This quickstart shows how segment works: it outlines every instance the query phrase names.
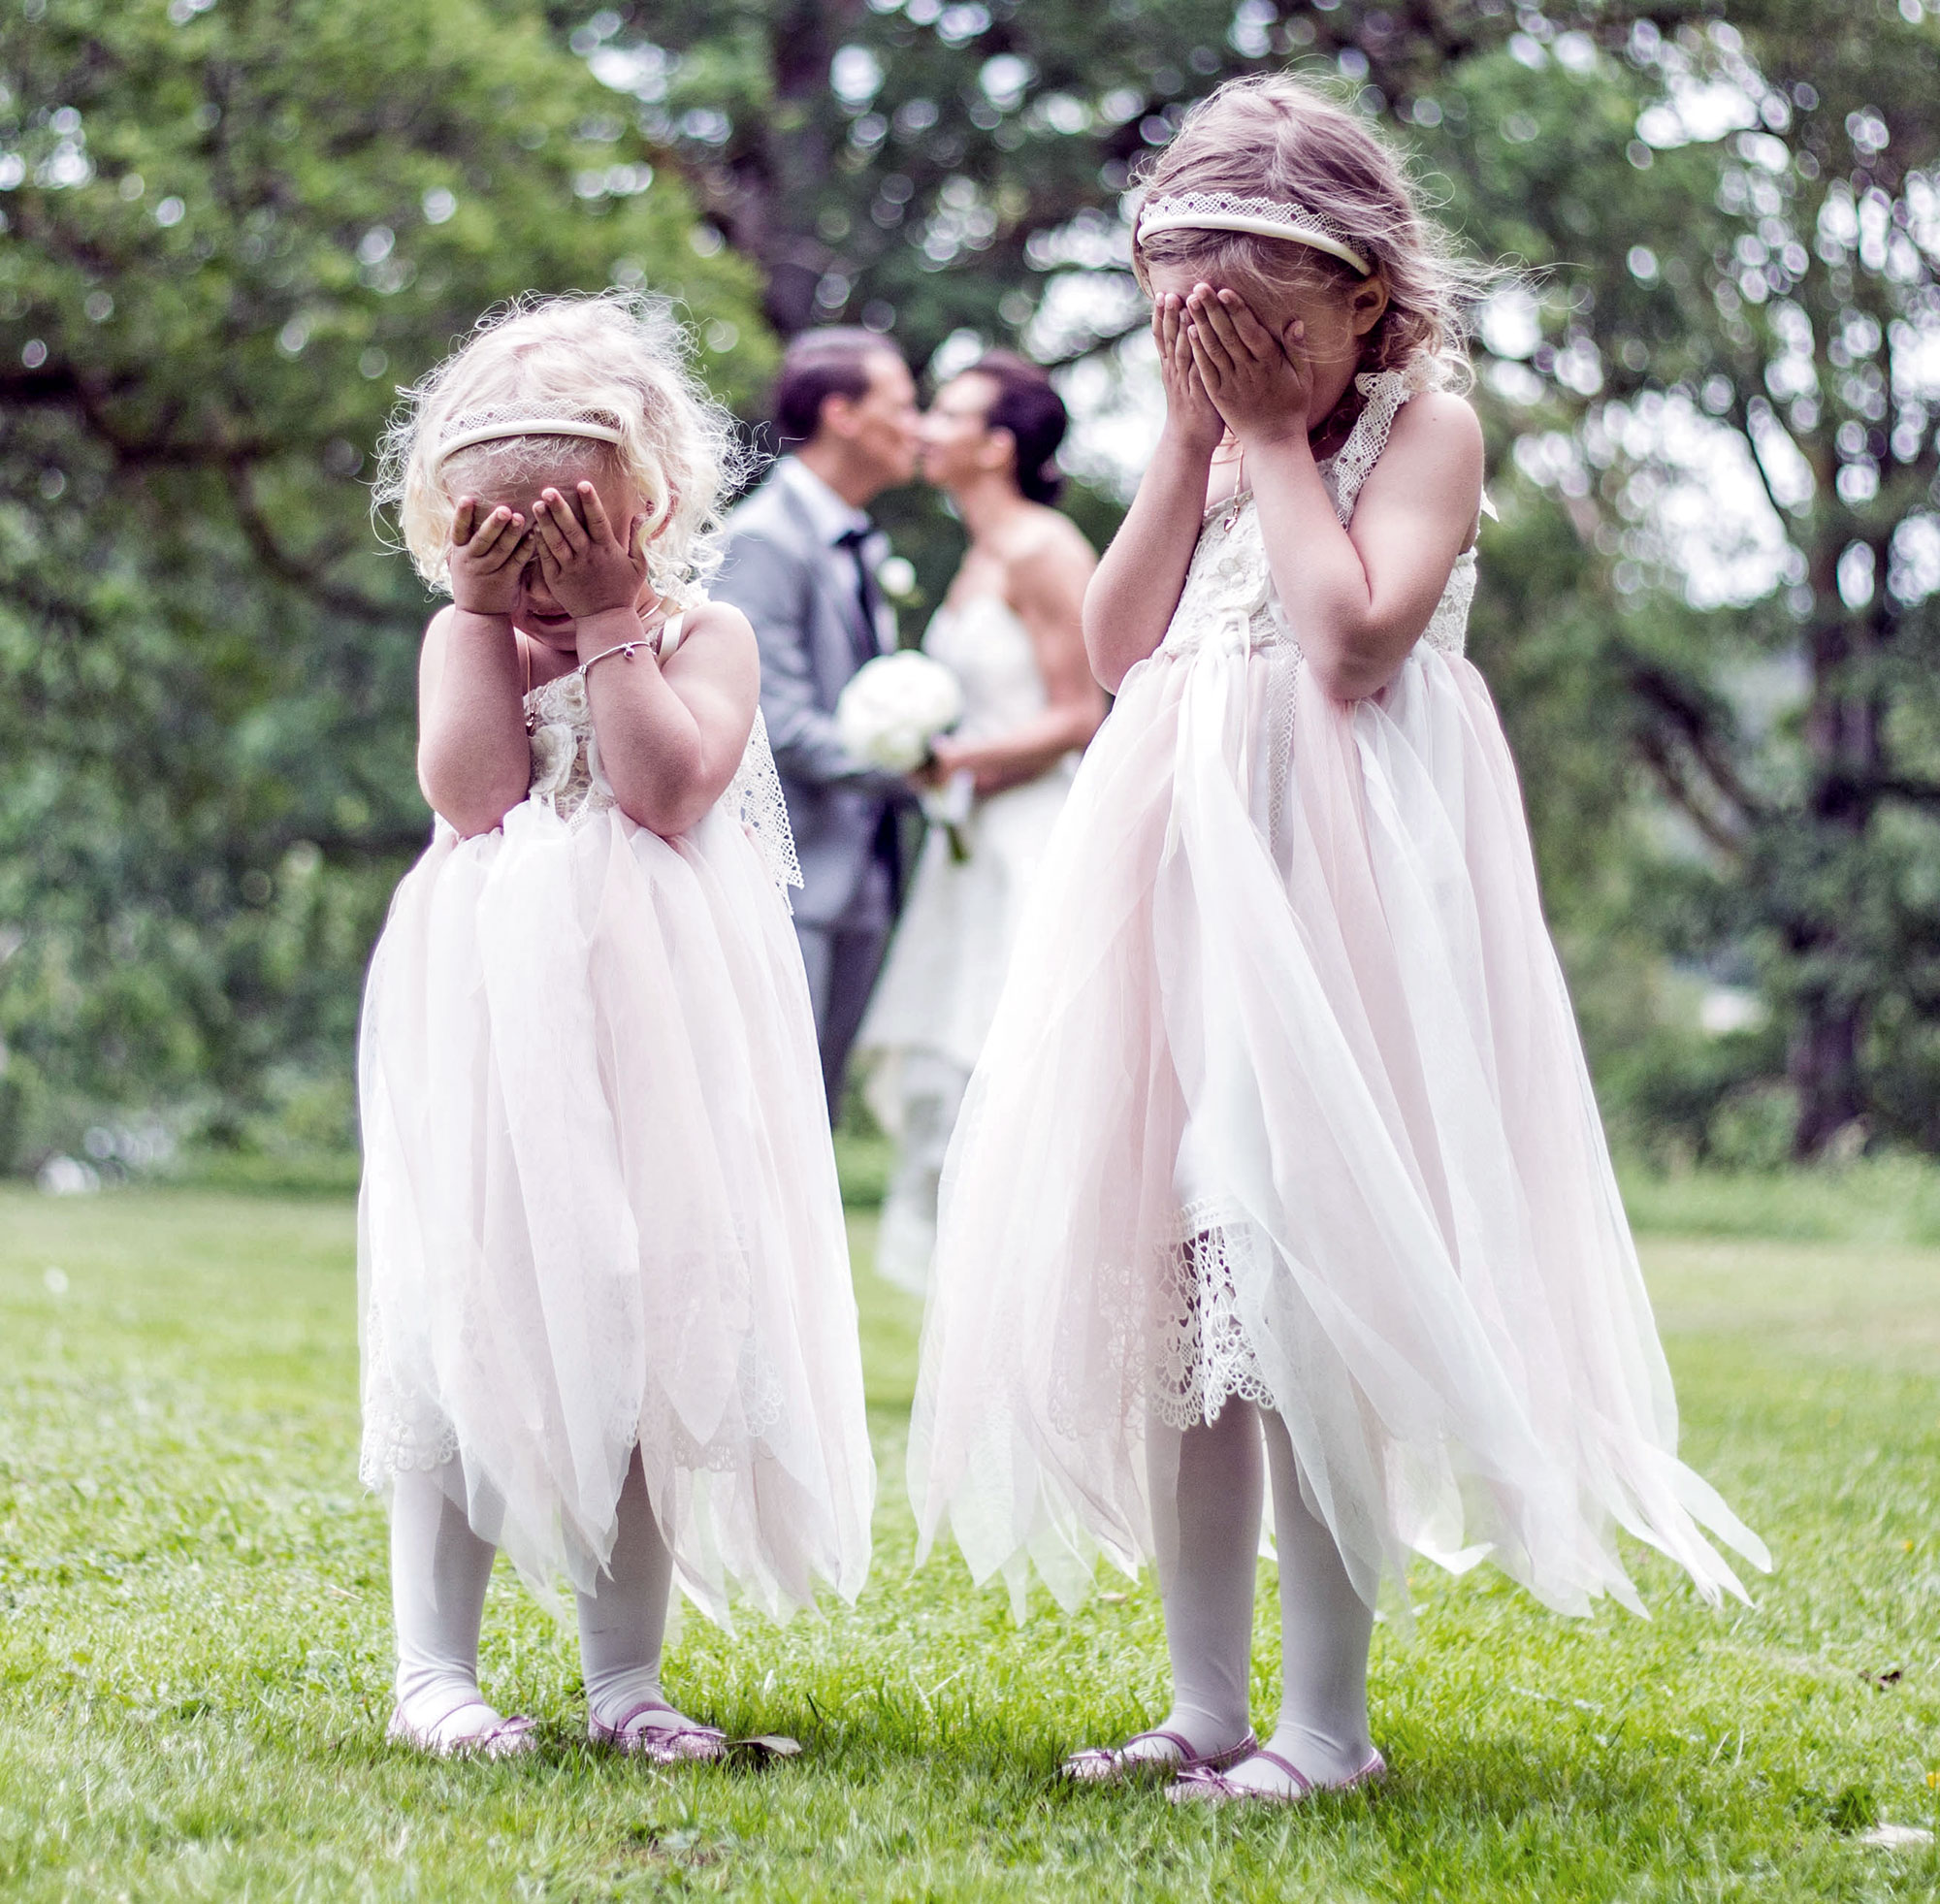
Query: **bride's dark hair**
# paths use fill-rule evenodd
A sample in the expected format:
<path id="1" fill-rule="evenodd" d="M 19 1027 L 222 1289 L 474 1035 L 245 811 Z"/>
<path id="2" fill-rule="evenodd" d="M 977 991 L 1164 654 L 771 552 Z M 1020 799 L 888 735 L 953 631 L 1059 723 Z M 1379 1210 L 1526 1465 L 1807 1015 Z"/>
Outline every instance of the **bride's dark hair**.
<path id="1" fill-rule="evenodd" d="M 1024 499 L 1044 504 L 1054 503 L 1064 481 L 1054 459 L 1068 427 L 1068 413 L 1046 371 L 1010 351 L 992 351 L 980 358 L 962 373 L 987 377 L 997 388 L 986 419 L 986 427 L 1010 432 L 1016 446 L 1016 480 Z"/>

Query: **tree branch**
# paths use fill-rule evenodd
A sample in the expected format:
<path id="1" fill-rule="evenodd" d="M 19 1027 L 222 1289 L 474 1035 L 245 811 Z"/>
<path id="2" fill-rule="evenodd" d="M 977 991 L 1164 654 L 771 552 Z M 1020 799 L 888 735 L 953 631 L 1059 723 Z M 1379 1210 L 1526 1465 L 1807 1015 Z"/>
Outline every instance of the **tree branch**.
<path id="1" fill-rule="evenodd" d="M 1738 837 L 1770 818 L 1769 808 L 1745 783 L 1715 730 L 1711 709 L 1682 682 L 1661 666 L 1636 657 L 1628 658 L 1628 686 L 1632 694 L 1662 721 L 1700 768 L 1722 801 L 1732 809 Z M 1650 735 L 1643 740 L 1648 750 Z"/>
<path id="2" fill-rule="evenodd" d="M 250 494 L 247 467 L 239 460 L 232 468 L 235 485 L 234 503 L 239 524 L 254 555 L 268 572 L 284 582 L 304 590 L 322 606 L 338 614 L 374 626 L 396 625 L 401 616 L 398 608 L 328 581 L 324 573 L 336 556 L 298 556 L 284 547 Z"/>

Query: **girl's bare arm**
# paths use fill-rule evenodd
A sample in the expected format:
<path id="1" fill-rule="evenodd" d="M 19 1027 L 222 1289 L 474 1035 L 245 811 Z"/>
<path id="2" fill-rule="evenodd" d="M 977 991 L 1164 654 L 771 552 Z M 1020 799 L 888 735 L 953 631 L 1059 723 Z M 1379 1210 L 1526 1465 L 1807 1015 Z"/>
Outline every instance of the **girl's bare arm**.
<path id="1" fill-rule="evenodd" d="M 1167 399 L 1167 414 L 1159 444 L 1124 521 L 1101 562 L 1085 595 L 1082 626 L 1093 674 L 1108 692 L 1116 693 L 1126 674 L 1161 642 L 1183 585 L 1203 521 L 1212 457 L 1225 427 L 1204 389 L 1185 339 L 1183 305 L 1175 297 L 1163 297 L 1154 304 L 1153 329 Z"/>
<path id="2" fill-rule="evenodd" d="M 429 804 L 465 837 L 492 830 L 526 794 L 530 779 L 530 758 L 521 703 L 522 673 L 509 609 L 521 570 L 531 552 L 525 518 L 501 508 L 474 525 L 475 504 L 468 497 L 459 503 L 450 557 L 455 602 L 433 617 L 421 649 L 418 765 L 420 784 Z"/>
<path id="3" fill-rule="evenodd" d="M 668 838 L 694 826 L 722 796 L 738 767 L 752 731 L 760 687 L 759 657 L 752 627 L 738 609 L 712 601 L 689 613 L 679 647 L 663 665 L 644 648 L 630 661 L 617 655 L 587 672 L 587 688 L 602 764 L 620 808 L 635 823 Z M 581 654 L 587 658 L 638 633 L 639 621 L 630 608 L 581 624 Z"/>

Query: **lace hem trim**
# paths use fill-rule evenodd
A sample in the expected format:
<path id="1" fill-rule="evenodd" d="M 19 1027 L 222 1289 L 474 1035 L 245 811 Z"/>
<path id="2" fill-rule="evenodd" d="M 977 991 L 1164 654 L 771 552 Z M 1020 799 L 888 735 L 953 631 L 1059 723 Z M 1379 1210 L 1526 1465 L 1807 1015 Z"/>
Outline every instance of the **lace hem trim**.
<path id="1" fill-rule="evenodd" d="M 1170 1426 L 1180 1430 L 1216 1421 L 1228 1400 L 1238 1398 L 1273 1411 L 1277 1405 L 1246 1333 L 1241 1313 L 1235 1264 L 1246 1246 L 1243 1227 L 1222 1221 L 1214 1205 L 1188 1205 L 1180 1213 L 1178 1238 L 1158 1257 L 1149 1363 L 1149 1396 L 1152 1412 Z"/>

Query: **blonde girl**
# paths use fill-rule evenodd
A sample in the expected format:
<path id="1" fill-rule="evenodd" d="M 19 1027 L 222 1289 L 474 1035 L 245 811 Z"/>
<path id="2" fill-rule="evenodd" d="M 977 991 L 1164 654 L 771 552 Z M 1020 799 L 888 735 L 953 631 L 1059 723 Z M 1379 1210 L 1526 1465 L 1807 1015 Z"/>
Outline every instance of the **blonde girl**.
<path id="1" fill-rule="evenodd" d="M 431 1753 L 529 1751 L 531 1720 L 503 1716 L 479 1688 L 476 1644 L 496 1547 L 541 1590 L 563 1577 L 574 1591 L 591 1738 L 657 1760 L 720 1758 L 725 1735 L 671 1706 L 661 1691 L 661 1643 L 673 1583 L 718 1616 L 734 1587 L 774 1614 L 809 1601 L 819 1579 L 853 1597 L 866 1572 L 872 1480 L 845 1240 L 805 983 L 784 895 L 792 851 L 757 709 L 758 662 L 748 623 L 704 596 L 716 504 L 733 466 L 728 421 L 689 373 L 684 336 L 661 305 L 619 293 L 524 302 L 488 315 L 458 353 L 404 398 L 379 482 L 421 574 L 452 597 L 428 626 L 420 664 L 419 779 L 437 819 L 432 846 L 401 885 L 370 973 L 360 1043 L 364 1478 L 389 1495 L 398 1660 L 392 1737 Z"/>

